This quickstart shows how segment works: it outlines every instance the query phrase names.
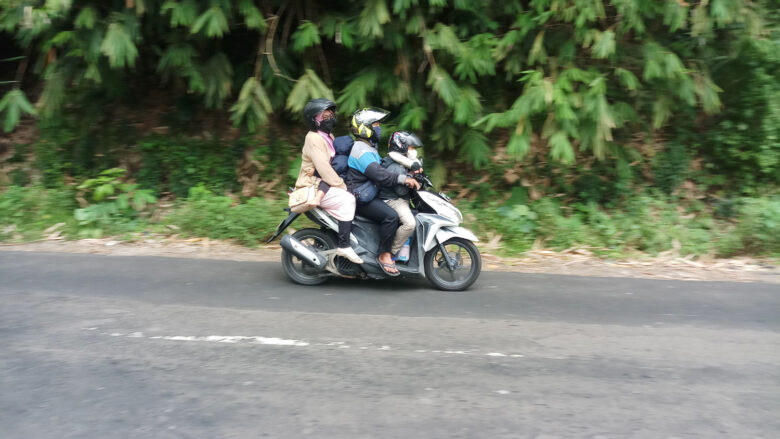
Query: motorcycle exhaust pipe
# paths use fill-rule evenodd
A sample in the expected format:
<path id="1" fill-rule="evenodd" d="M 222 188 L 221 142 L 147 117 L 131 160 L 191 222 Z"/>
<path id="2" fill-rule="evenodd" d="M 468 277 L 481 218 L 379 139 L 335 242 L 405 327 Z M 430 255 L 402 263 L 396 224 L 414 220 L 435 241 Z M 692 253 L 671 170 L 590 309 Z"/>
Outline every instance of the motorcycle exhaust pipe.
<path id="1" fill-rule="evenodd" d="M 301 242 L 290 235 L 284 235 L 280 241 L 281 247 L 290 252 L 299 258 L 304 262 L 309 265 L 320 270 L 324 269 L 327 263 L 327 259 L 315 249 Z"/>

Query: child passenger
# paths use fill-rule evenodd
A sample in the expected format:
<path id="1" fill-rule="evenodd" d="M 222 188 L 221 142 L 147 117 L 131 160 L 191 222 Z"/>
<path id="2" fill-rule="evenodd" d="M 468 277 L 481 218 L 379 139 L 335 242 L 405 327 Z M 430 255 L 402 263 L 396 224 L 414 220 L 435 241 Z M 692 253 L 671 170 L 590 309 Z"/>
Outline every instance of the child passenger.
<path id="1" fill-rule="evenodd" d="M 393 133 L 389 140 L 388 147 L 389 155 L 382 160 L 382 166 L 393 172 L 412 174 L 421 173 L 423 170 L 420 162 L 417 158 L 417 148 L 422 148 L 422 143 L 416 135 L 405 131 L 398 131 Z M 396 256 L 404 244 L 413 233 L 415 229 L 415 219 L 411 211 L 409 202 L 411 193 L 410 188 L 404 185 L 397 185 L 392 188 L 381 188 L 377 197 L 384 200 L 388 206 L 395 210 L 399 217 L 399 225 L 392 244 L 391 251 Z"/>

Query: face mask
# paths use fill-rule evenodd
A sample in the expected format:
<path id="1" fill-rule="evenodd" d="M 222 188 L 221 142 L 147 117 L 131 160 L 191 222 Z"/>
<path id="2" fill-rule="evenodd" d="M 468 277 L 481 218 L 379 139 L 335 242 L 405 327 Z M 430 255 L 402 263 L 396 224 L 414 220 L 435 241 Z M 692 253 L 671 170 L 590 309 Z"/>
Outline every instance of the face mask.
<path id="1" fill-rule="evenodd" d="M 373 135 L 376 141 L 377 141 L 380 139 L 381 135 L 381 126 L 375 126 L 377 127 L 372 127 L 373 133 Z"/>
<path id="2" fill-rule="evenodd" d="M 331 132 L 335 126 L 336 122 L 336 118 L 332 118 L 328 119 L 325 119 L 319 122 L 318 129 L 326 133 L 331 133 Z"/>
<path id="3" fill-rule="evenodd" d="M 417 159 L 417 150 L 409 149 L 407 152 L 407 156 L 408 158 L 413 160 Z"/>

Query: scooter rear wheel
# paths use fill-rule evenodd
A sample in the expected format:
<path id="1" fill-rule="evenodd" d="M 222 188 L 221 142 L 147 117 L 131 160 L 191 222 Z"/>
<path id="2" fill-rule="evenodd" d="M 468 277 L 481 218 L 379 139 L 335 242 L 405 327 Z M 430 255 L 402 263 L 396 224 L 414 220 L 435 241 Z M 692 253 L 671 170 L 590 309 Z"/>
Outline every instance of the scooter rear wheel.
<path id="1" fill-rule="evenodd" d="M 445 250 L 455 265 L 450 269 L 439 246 L 435 247 L 426 253 L 424 260 L 425 275 L 436 288 L 447 291 L 458 291 L 467 289 L 476 281 L 481 271 L 481 257 L 477 248 L 471 241 L 459 238 L 452 238 L 443 243 Z"/>
<path id="2" fill-rule="evenodd" d="M 283 267 L 289 278 L 296 283 L 309 286 L 321 284 L 328 280 L 329 276 L 323 271 L 317 269 L 307 264 L 293 254 L 283 249 L 281 258 Z M 320 230 L 307 228 L 295 232 L 292 236 L 303 243 L 319 251 L 329 250 L 335 248 L 336 244 L 332 237 Z"/>

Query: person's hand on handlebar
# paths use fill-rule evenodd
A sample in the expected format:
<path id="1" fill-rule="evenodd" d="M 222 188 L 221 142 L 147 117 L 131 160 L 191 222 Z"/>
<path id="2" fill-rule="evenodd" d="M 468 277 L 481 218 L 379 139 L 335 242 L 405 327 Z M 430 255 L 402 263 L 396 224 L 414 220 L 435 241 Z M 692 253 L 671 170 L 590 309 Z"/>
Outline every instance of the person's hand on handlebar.
<path id="1" fill-rule="evenodd" d="M 406 177 L 404 184 L 410 188 L 417 190 L 421 189 L 420 188 L 420 183 L 414 179 L 410 177 Z"/>

